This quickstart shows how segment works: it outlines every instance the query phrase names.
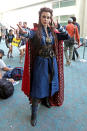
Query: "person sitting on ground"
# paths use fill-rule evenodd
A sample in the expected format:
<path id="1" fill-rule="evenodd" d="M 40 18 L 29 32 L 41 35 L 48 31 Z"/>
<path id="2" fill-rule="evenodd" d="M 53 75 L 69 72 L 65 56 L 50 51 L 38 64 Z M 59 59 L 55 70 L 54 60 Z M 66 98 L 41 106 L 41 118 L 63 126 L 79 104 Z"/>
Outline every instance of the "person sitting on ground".
<path id="1" fill-rule="evenodd" d="M 7 78 L 6 80 L 10 80 L 8 81 L 12 82 L 13 85 L 15 83 L 14 79 L 10 78 L 9 79 Z M 2 75 L 0 71 L 0 79 L 2 79 Z"/>
<path id="2" fill-rule="evenodd" d="M 3 77 L 7 70 L 8 71 L 12 70 L 12 68 L 7 67 L 5 63 L 2 59 L 3 55 L 4 57 L 4 52 L 1 48 L 0 50 L 0 70 L 2 77 Z"/>
<path id="3" fill-rule="evenodd" d="M 0 51 L 0 71 L 2 78 L 7 78 L 5 79 L 12 78 L 16 81 L 21 80 L 22 80 L 23 72 L 23 67 L 18 67 L 10 68 L 7 66 L 6 65 L 4 61 L 3 62 L 2 57 L 4 56 L 4 52 L 1 48 Z M 17 83 L 18 83 L 18 82 L 17 81 Z"/>

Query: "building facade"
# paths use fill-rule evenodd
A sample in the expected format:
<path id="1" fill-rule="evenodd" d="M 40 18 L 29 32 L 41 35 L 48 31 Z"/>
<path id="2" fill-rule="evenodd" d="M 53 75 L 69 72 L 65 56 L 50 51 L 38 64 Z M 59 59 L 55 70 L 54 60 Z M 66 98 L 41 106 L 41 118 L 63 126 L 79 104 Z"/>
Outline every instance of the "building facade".
<path id="1" fill-rule="evenodd" d="M 19 22 L 17 21 L 27 21 L 28 23 L 28 25 L 31 29 L 33 25 L 33 23 L 38 22 L 38 12 L 41 7 L 48 7 L 53 9 L 54 20 L 55 20 L 59 19 L 58 20 L 61 25 L 66 25 L 67 23 L 68 18 L 72 16 L 76 16 L 77 20 L 77 21 L 80 25 L 81 29 L 81 37 L 86 37 L 87 35 L 87 23 L 86 14 L 87 0 L 41 0 L 43 1 L 39 0 L 38 1 L 34 1 L 34 2 L 28 5 L 28 4 L 24 6 L 20 7 L 20 6 L 16 8 L 14 8 L 5 12 L 0 13 L 0 20 L 5 26 L 10 27 L 10 25 L 14 27 L 17 25 L 15 24 Z"/>

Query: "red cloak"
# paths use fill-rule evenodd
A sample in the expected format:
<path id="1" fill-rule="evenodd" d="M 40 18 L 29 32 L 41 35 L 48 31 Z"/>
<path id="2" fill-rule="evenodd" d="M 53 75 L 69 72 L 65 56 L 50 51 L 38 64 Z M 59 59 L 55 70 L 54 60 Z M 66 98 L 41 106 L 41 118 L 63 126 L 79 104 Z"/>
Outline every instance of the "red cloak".
<path id="1" fill-rule="evenodd" d="M 56 55 L 57 62 L 58 66 L 58 70 L 59 86 L 59 90 L 58 92 L 54 94 L 55 95 L 49 98 L 51 106 L 59 106 L 63 104 L 64 98 L 64 76 L 63 61 L 63 41 L 60 41 L 56 44 L 54 44 L 54 48 Z M 27 95 L 29 98 L 30 96 L 30 90 L 31 86 L 30 83 L 30 79 L 32 68 L 32 62 L 34 57 L 34 53 L 32 49 L 31 45 L 28 41 L 26 44 L 26 51 L 25 58 L 24 69 L 22 83 L 22 90 L 26 96 Z M 57 31 L 56 33 L 58 33 Z"/>

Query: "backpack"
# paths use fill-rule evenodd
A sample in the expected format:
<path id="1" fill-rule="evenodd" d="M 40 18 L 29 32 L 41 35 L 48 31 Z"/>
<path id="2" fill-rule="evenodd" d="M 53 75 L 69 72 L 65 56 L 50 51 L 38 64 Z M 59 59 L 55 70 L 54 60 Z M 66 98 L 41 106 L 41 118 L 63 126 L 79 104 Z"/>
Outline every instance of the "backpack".
<path id="1" fill-rule="evenodd" d="M 4 79 L 0 79 L 0 98 L 5 99 L 6 99 L 12 95 L 13 95 L 14 90 L 14 86 L 13 86 L 12 82 L 11 82 L 8 80 Z"/>
<path id="2" fill-rule="evenodd" d="M 23 67 L 16 67 L 12 69 L 13 70 L 8 71 L 4 74 L 3 78 L 13 78 L 15 81 L 22 80 L 23 72 Z"/>
<path id="3" fill-rule="evenodd" d="M 12 78 L 17 81 L 20 80 L 22 80 L 23 72 L 23 67 L 15 67 L 11 72 L 11 78 Z"/>
<path id="4" fill-rule="evenodd" d="M 9 70 L 11 71 L 6 71 L 6 72 L 3 77 L 4 78 L 11 78 L 11 72 L 13 71 Z"/>

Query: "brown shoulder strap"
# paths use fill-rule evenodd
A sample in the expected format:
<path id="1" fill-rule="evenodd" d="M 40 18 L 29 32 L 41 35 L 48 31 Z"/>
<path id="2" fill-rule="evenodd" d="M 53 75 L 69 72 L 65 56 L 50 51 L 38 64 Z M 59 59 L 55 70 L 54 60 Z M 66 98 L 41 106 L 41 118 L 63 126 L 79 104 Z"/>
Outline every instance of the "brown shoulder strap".
<path id="1" fill-rule="evenodd" d="M 74 35 L 76 31 L 76 25 L 74 25 Z"/>

